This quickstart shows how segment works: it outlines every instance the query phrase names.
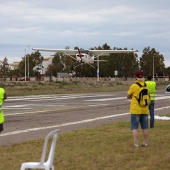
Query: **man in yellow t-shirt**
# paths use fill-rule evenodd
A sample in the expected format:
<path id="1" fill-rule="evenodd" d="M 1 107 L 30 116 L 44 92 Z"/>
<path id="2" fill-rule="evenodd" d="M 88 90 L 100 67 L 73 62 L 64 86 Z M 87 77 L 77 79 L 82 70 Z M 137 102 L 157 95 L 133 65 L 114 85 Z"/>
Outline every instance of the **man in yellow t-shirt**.
<path id="1" fill-rule="evenodd" d="M 2 108 L 3 103 L 6 98 L 6 94 L 4 89 L 2 88 L 0 88 L 0 132 L 4 131 L 3 130 L 4 114 Z"/>
<path id="2" fill-rule="evenodd" d="M 135 83 L 131 85 L 127 93 L 127 98 L 130 99 L 131 99 L 130 109 L 131 117 L 131 128 L 133 136 L 134 142 L 134 146 L 137 147 L 138 147 L 138 129 L 140 123 L 141 127 L 143 134 L 143 142 L 142 146 L 148 146 L 148 106 L 140 106 L 137 99 L 135 98 L 139 98 L 140 86 L 136 84 L 137 82 L 144 86 L 145 82 L 144 76 L 142 71 L 137 71 L 135 74 L 136 79 Z"/>

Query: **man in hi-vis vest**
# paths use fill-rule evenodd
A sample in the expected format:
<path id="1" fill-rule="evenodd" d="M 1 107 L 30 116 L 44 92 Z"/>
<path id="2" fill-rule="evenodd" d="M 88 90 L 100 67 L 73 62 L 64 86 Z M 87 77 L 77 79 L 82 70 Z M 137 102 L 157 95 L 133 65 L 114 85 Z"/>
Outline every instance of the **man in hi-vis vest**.
<path id="1" fill-rule="evenodd" d="M 5 90 L 2 88 L 0 88 L 0 132 L 4 131 L 3 130 L 3 122 L 5 121 L 4 116 L 3 109 L 2 111 L 2 106 L 4 101 L 7 97 L 6 96 Z"/>
<path id="2" fill-rule="evenodd" d="M 147 78 L 147 79 L 146 83 L 150 94 L 151 102 L 149 107 L 150 117 L 150 128 L 154 128 L 154 106 L 155 102 L 156 90 L 156 82 L 152 81 L 152 76 L 148 75 Z"/>

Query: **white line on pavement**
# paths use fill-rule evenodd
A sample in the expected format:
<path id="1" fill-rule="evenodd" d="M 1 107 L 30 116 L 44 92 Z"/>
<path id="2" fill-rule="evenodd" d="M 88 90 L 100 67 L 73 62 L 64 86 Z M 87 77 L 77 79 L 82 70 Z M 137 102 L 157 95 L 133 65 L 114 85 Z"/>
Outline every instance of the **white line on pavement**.
<path id="1" fill-rule="evenodd" d="M 129 114 L 131 113 L 124 113 L 120 114 L 112 115 L 107 116 L 99 117 L 91 119 L 88 119 L 80 121 L 72 122 L 62 124 L 52 125 L 54 126 L 41 127 L 29 129 L 22 130 L 10 132 L 0 134 L 0 137 L 6 136 L 19 134 L 24 133 L 36 131 L 46 129 L 57 128 L 67 126 L 79 124 L 84 123 L 90 122 L 98 120 L 106 119 L 111 118 L 122 116 L 124 116 Z M 170 108 L 170 106 L 168 107 L 164 107 L 155 109 L 155 110 L 159 110 L 166 109 Z"/>
<path id="2" fill-rule="evenodd" d="M 46 129 L 57 128 L 67 126 L 78 124 L 90 122 L 98 120 L 111 118 L 121 116 L 127 115 L 130 113 L 122 113 L 124 114 L 111 115 L 109 116 L 99 117 L 91 119 L 81 120 L 83 121 L 72 122 L 61 124 L 50 126 L 45 127 L 41 127 L 29 129 L 22 130 L 10 132 L 5 133 L 1 134 L 0 133 L 0 137 L 5 136 L 14 135 L 24 133 L 36 131 Z"/>

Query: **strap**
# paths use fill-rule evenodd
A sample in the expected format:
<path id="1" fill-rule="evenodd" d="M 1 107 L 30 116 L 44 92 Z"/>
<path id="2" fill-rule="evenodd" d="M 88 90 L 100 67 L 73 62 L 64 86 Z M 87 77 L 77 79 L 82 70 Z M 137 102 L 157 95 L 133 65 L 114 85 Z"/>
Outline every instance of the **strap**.
<path id="1" fill-rule="evenodd" d="M 139 87 L 143 87 L 140 83 L 136 82 L 136 83 Z M 144 83 L 144 87 L 146 87 L 146 83 Z"/>
<path id="2" fill-rule="evenodd" d="M 143 87 L 142 86 L 140 83 L 136 82 L 136 83 L 139 87 Z"/>

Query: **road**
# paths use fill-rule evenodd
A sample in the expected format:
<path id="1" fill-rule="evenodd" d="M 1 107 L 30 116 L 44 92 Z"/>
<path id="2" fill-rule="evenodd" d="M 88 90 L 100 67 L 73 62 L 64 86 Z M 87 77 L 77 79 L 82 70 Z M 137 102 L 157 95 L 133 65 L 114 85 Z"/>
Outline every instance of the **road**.
<path id="1" fill-rule="evenodd" d="M 13 97 L 9 97 L 4 103 L 3 108 L 5 115 L 4 131 L 0 135 L 0 146 L 9 145 L 23 142 L 32 139 L 36 139 L 43 138 L 51 131 L 55 129 L 60 129 L 60 133 L 62 133 L 85 128 L 90 128 L 104 125 L 113 123 L 119 121 L 125 120 L 129 120 L 129 107 L 130 101 L 126 97 L 126 92 L 112 92 L 110 93 L 96 93 L 80 94 L 44 95 Z M 155 115 L 162 114 L 170 113 L 170 92 L 169 94 L 162 90 L 159 90 L 157 93 L 155 109 Z"/>

